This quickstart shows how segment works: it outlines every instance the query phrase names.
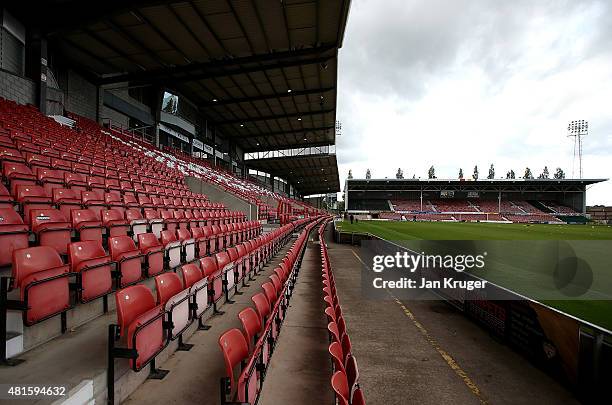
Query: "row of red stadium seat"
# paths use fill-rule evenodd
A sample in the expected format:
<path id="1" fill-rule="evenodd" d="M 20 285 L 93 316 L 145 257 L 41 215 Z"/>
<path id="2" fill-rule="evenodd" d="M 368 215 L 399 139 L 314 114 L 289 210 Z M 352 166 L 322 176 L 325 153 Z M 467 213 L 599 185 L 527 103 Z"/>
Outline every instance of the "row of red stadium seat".
<path id="1" fill-rule="evenodd" d="M 198 329 L 207 330 L 208 326 L 203 323 L 206 310 L 211 308 L 215 314 L 223 314 L 216 307 L 222 299 L 231 304 L 230 291 L 238 291 L 240 284 L 245 285 L 247 280 L 251 280 L 286 242 L 293 231 L 300 228 L 311 220 L 302 219 L 239 245 L 182 265 L 179 271 L 155 275 L 155 284 L 156 298 L 151 290 L 142 284 L 129 286 L 118 291 L 115 297 L 117 309 L 117 324 L 109 326 L 109 359 L 122 358 L 129 358 L 130 368 L 137 372 L 150 365 L 152 375 L 163 377 L 167 371 L 156 369 L 155 358 L 171 341 L 178 340 L 178 350 L 187 350 L 191 347 L 182 342 L 183 332 L 194 322 L 198 322 Z M 108 397 L 111 404 L 114 399 L 114 360 L 109 360 L 107 375 L 108 379 Z M 273 277 L 280 279 L 288 265 L 288 260 Z M 277 288 L 276 280 L 272 279 L 273 288 Z"/>
<path id="2" fill-rule="evenodd" d="M 327 246 L 325 242 L 324 234 L 328 221 L 320 226 L 318 232 L 321 252 L 324 302 L 326 306 L 325 313 L 327 317 L 330 342 L 329 349 L 334 371 L 331 381 L 331 385 L 336 396 L 336 404 L 341 405 L 365 405 L 364 395 L 358 383 L 359 379 L 359 372 L 356 359 L 352 352 L 352 346 L 337 293 L 334 276 L 328 254 Z"/>
<path id="3" fill-rule="evenodd" d="M 262 292 L 256 294 L 251 298 L 255 308 L 249 307 L 240 312 L 238 316 L 242 324 L 243 330 L 237 329 L 231 329 L 222 334 L 219 340 L 219 345 L 225 361 L 226 377 L 221 380 L 221 404 L 232 403 L 254 404 L 258 401 L 260 392 L 269 362 L 274 350 L 292 294 L 303 254 L 311 230 L 318 221 L 306 226 L 274 272 L 262 286 Z M 239 377 L 235 378 L 234 373 L 240 363 Z"/>

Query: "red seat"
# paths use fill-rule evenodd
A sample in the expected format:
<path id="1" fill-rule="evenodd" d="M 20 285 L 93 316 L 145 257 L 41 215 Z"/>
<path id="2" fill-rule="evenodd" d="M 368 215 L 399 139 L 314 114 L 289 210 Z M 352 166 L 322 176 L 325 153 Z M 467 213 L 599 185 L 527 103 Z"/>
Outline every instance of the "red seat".
<path id="1" fill-rule="evenodd" d="M 345 372 L 344 357 L 341 346 L 338 342 L 332 342 L 329 346 L 328 350 L 332 359 L 335 371 L 340 371 Z"/>
<path id="2" fill-rule="evenodd" d="M 13 265 L 12 269 L 13 289 L 19 289 L 21 300 L 25 302 L 26 309 L 24 315 L 24 323 L 28 326 L 46 319 L 64 311 L 70 308 L 69 277 L 70 268 L 63 263 L 58 253 L 53 248 L 46 246 L 39 246 L 31 248 L 20 249 L 13 252 Z"/>
<path id="3" fill-rule="evenodd" d="M 223 275 L 221 270 L 217 266 L 217 261 L 212 257 L 205 257 L 200 260 L 200 265 L 202 269 L 203 274 L 208 280 L 209 289 L 211 293 L 211 299 L 214 303 L 218 301 L 223 295 Z"/>
<path id="4" fill-rule="evenodd" d="M 64 175 L 64 184 L 71 189 L 76 191 L 77 193 L 81 191 L 86 191 L 87 187 L 87 176 L 83 174 L 79 173 L 65 172 Z"/>
<path id="5" fill-rule="evenodd" d="M 181 242 L 184 254 L 184 258 L 185 262 L 192 262 L 195 258 L 196 249 L 195 240 L 192 236 L 191 232 L 188 229 L 180 228 L 177 231 L 177 239 Z"/>
<path id="6" fill-rule="evenodd" d="M 23 221 L 19 214 L 12 208 L 0 208 L 0 266 L 6 266 L 10 264 L 13 251 L 19 249 L 28 248 L 28 235 L 29 227 L 23 223 Z"/>
<path id="7" fill-rule="evenodd" d="M 164 228 L 164 222 L 157 211 L 153 209 L 144 209 L 145 218 L 147 219 L 149 223 L 151 228 L 151 232 L 156 235 L 156 237 L 161 238 L 161 232 Z"/>
<path id="8" fill-rule="evenodd" d="M 90 191 L 81 191 L 81 200 L 84 207 L 92 210 L 98 215 L 100 215 L 100 211 L 102 211 L 106 206 L 103 195 L 100 191 L 94 190 Z"/>
<path id="9" fill-rule="evenodd" d="M 119 211 L 123 217 L 125 210 L 125 206 L 123 202 L 120 194 L 116 191 L 112 191 L 110 192 L 104 193 L 104 198 L 105 204 L 109 209 L 113 209 Z"/>
<path id="10" fill-rule="evenodd" d="M 138 235 L 142 233 L 146 233 L 148 228 L 148 223 L 146 219 L 144 219 L 139 209 L 135 208 L 128 208 L 125 213 L 125 217 L 131 229 L 131 234 L 136 242 Z"/>
<path id="11" fill-rule="evenodd" d="M 270 302 L 264 293 L 259 293 L 254 295 L 251 299 L 255 306 L 256 311 L 262 323 L 264 326 L 270 313 Z"/>
<path id="12" fill-rule="evenodd" d="M 30 223 L 34 234 L 39 245 L 44 246 L 49 246 L 55 249 L 58 253 L 63 255 L 67 254 L 67 249 L 68 245 L 71 241 L 71 225 L 62 212 L 56 209 L 32 209 L 30 212 Z"/>
<path id="13" fill-rule="evenodd" d="M 249 351 L 252 352 L 254 346 L 257 340 L 258 336 L 261 332 L 263 327 L 259 316 L 253 308 L 249 307 L 241 311 L 238 315 L 238 317 L 242 323 L 243 331 L 246 340 L 249 346 Z"/>
<path id="14" fill-rule="evenodd" d="M 80 241 L 95 241 L 102 242 L 102 231 L 104 228 L 96 213 L 89 209 L 75 209 L 71 211 L 71 218 L 72 226 L 78 233 Z"/>
<path id="15" fill-rule="evenodd" d="M 134 285 L 117 292 L 116 301 L 118 323 L 121 336 L 125 337 L 129 349 L 136 349 L 138 357 L 130 361 L 131 368 L 138 371 L 150 362 L 165 346 L 166 340 L 163 325 L 163 310 L 161 305 L 156 305 L 152 292 L 145 285 Z"/>
<path id="16" fill-rule="evenodd" d="M 112 292 L 111 260 L 99 242 L 91 240 L 71 243 L 68 249 L 71 268 L 72 272 L 78 273 L 78 284 L 81 289 L 80 294 L 80 298 L 81 302 L 87 302 Z"/>
<path id="17" fill-rule="evenodd" d="M 366 405 L 365 396 L 364 398 L 363 391 L 359 388 L 358 388 L 354 391 L 352 400 L 351 405 Z"/>
<path id="18" fill-rule="evenodd" d="M 355 356 L 349 355 L 346 361 L 345 367 L 348 384 L 349 390 L 349 399 L 352 397 L 351 393 L 353 393 L 355 389 L 359 388 L 359 372 Z M 353 401 L 350 402 L 353 403 Z"/>
<path id="19" fill-rule="evenodd" d="M 110 237 L 127 235 L 130 228 L 128 222 L 124 217 L 122 212 L 114 209 L 108 210 L 101 210 L 102 223 L 107 230 L 106 234 Z"/>
<path id="20" fill-rule="evenodd" d="M 205 312 L 208 307 L 208 279 L 203 274 L 200 268 L 195 264 L 191 263 L 183 266 L 182 267 L 183 282 L 185 287 L 189 289 L 189 293 L 193 298 L 194 308 L 194 314 L 197 319 Z"/>
<path id="21" fill-rule="evenodd" d="M 180 241 L 176 237 L 175 231 L 171 230 L 165 230 L 161 232 L 161 242 L 164 247 L 169 268 L 173 269 L 181 265 L 182 261 L 181 255 L 182 251 L 182 246 Z"/>
<path id="22" fill-rule="evenodd" d="M 45 190 L 48 195 L 52 195 L 52 190 L 55 188 L 62 188 L 64 184 L 64 179 L 62 171 L 47 168 L 39 167 L 36 169 L 36 173 L 38 182 L 42 184 Z"/>
<path id="23" fill-rule="evenodd" d="M 155 283 L 157 295 L 157 300 L 158 304 L 163 306 L 168 316 L 167 320 L 172 322 L 173 327 L 171 333 L 171 338 L 174 339 L 180 335 L 191 323 L 189 300 L 189 289 L 183 287 L 181 280 L 176 273 L 169 272 L 155 277 Z"/>
<path id="24" fill-rule="evenodd" d="M 80 197 L 76 190 L 68 189 L 57 188 L 52 190 L 53 202 L 63 214 L 67 218 L 71 218 L 71 210 L 81 208 L 81 202 Z"/>
<path id="25" fill-rule="evenodd" d="M 12 208 L 13 206 L 13 199 L 12 199 L 10 194 L 4 185 L 4 184 L 0 183 L 0 208 Z"/>
<path id="26" fill-rule="evenodd" d="M 117 236 L 109 238 L 109 250 L 112 260 L 117 263 L 117 268 L 120 275 L 120 287 L 124 287 L 142 280 L 142 259 L 143 255 L 136 246 L 131 237 L 123 235 L 125 236 Z"/>
<path id="27" fill-rule="evenodd" d="M 145 255 L 147 276 L 150 277 L 160 273 L 164 271 L 164 257 L 163 246 L 153 233 L 142 233 L 138 235 L 138 242 L 141 253 Z"/>
<path id="28" fill-rule="evenodd" d="M 6 161 L 2 163 L 2 173 L 5 179 L 6 178 L 10 185 L 10 189 L 11 195 L 16 196 L 16 189 L 18 185 L 36 185 L 36 176 L 32 172 L 29 167 L 22 163 L 10 162 Z"/>
<path id="29" fill-rule="evenodd" d="M 228 291 L 234 288 L 235 282 L 235 277 L 233 269 L 230 265 L 232 261 L 229 255 L 228 251 L 224 251 L 215 254 L 214 257 L 217 262 L 217 266 L 219 270 L 223 273 L 226 281 L 225 285 L 227 290 Z"/>
<path id="30" fill-rule="evenodd" d="M 4 145 L 0 147 L 0 160 L 4 162 L 14 162 L 21 163 L 26 162 L 20 151 L 14 148 L 14 146 L 8 146 Z"/>
<path id="31" fill-rule="evenodd" d="M 265 294 L 268 301 L 272 307 L 275 305 L 277 297 L 277 293 L 275 288 L 273 284 L 269 282 L 267 282 L 262 284 L 262 288 Z"/>
<path id="32" fill-rule="evenodd" d="M 232 401 L 237 395 L 238 388 L 235 383 L 234 370 L 236 366 L 243 363 L 247 358 L 249 354 L 248 345 L 242 333 L 239 329 L 231 329 L 221 335 L 218 342 L 224 358 L 226 373 L 226 384 L 221 393 L 225 396 L 230 396 L 230 401 Z"/>
<path id="33" fill-rule="evenodd" d="M 48 209 L 52 208 L 52 199 L 41 186 L 31 185 L 19 185 L 17 188 L 17 192 L 16 196 L 18 202 L 21 206 L 22 212 L 24 216 L 24 222 L 29 224 L 30 218 L 29 210 L 36 208 L 43 208 Z"/>
<path id="34" fill-rule="evenodd" d="M 331 382 L 332 387 L 336 395 L 337 400 L 339 405 L 349 405 L 349 389 L 346 374 L 342 371 L 336 371 L 332 377 Z"/>

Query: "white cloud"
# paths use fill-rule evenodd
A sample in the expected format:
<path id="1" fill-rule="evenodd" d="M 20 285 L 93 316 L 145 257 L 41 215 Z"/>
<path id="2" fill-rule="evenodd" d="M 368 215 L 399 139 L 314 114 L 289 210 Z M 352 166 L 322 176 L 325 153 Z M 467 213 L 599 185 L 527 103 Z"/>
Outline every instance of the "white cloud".
<path id="1" fill-rule="evenodd" d="M 536 175 L 547 165 L 551 172 L 559 165 L 571 176 L 573 144 L 566 136 L 567 122 L 576 119 L 588 119 L 591 124 L 591 133 L 584 141 L 584 178 L 612 178 L 612 119 L 609 114 L 612 80 L 609 71 L 612 61 L 612 51 L 602 39 L 612 18 L 612 10 L 603 2 L 517 1 L 512 3 L 483 1 L 387 1 L 383 7 L 378 1 L 358 0 L 353 3 L 344 45 L 340 55 L 338 118 L 343 124 L 343 135 L 337 139 L 341 181 L 345 179 L 350 167 L 355 177 L 363 177 L 368 167 L 376 178 L 393 177 L 400 166 L 407 176 L 425 177 L 429 167 L 434 164 L 438 178 L 455 178 L 460 167 L 469 175 L 477 163 L 482 174 L 487 172 L 490 164 L 494 162 L 498 177 L 511 168 L 521 175 L 528 165 Z M 612 203 L 612 182 L 594 186 L 587 194 L 587 203 Z"/>

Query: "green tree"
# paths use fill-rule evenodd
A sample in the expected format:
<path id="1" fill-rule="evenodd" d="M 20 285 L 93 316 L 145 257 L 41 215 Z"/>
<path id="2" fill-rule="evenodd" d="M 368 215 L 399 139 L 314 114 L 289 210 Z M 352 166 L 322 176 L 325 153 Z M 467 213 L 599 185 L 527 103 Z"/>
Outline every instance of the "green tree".
<path id="1" fill-rule="evenodd" d="M 434 179 L 436 178 L 435 174 L 435 170 L 434 166 L 431 166 L 428 171 L 428 178 L 430 179 Z"/>
<path id="2" fill-rule="evenodd" d="M 368 168 L 366 172 L 366 179 L 371 179 L 371 172 L 369 168 Z"/>
<path id="3" fill-rule="evenodd" d="M 472 176 L 474 180 L 478 180 L 479 176 L 478 166 L 477 165 L 474 167 L 473 176 Z"/>
<path id="4" fill-rule="evenodd" d="M 463 169 L 461 167 L 459 170 L 459 176 L 458 174 L 459 179 L 463 179 L 464 177 Z"/>
<path id="5" fill-rule="evenodd" d="M 402 169 L 400 168 L 398 168 L 398 170 L 396 174 L 396 179 L 404 179 L 404 175 Z"/>
<path id="6" fill-rule="evenodd" d="M 534 178 L 531 170 L 528 166 L 525 170 L 524 177 L 524 179 L 532 179 Z"/>

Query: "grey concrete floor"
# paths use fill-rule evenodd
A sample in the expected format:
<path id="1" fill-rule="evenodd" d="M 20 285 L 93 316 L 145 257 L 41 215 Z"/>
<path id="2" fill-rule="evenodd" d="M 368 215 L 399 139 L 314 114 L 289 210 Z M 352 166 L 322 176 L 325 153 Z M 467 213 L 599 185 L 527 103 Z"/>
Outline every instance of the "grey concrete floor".
<path id="1" fill-rule="evenodd" d="M 495 340 L 484 330 L 444 302 L 436 301 L 397 301 L 390 296 L 386 301 L 366 301 L 361 291 L 359 248 L 329 243 L 329 251 L 341 304 L 361 374 L 360 382 L 368 404 L 503 404 L 519 405 L 523 404 L 552 405 L 578 403 L 569 391 L 508 347 Z"/>
<path id="2" fill-rule="evenodd" d="M 331 365 L 328 349 L 328 337 L 324 303 L 322 295 L 321 261 L 319 244 L 310 242 L 305 253 L 289 309 L 281 331 L 280 337 L 270 363 L 260 399 L 259 404 L 264 405 L 293 404 L 291 405 L 332 404 L 334 397 L 330 387 Z"/>

